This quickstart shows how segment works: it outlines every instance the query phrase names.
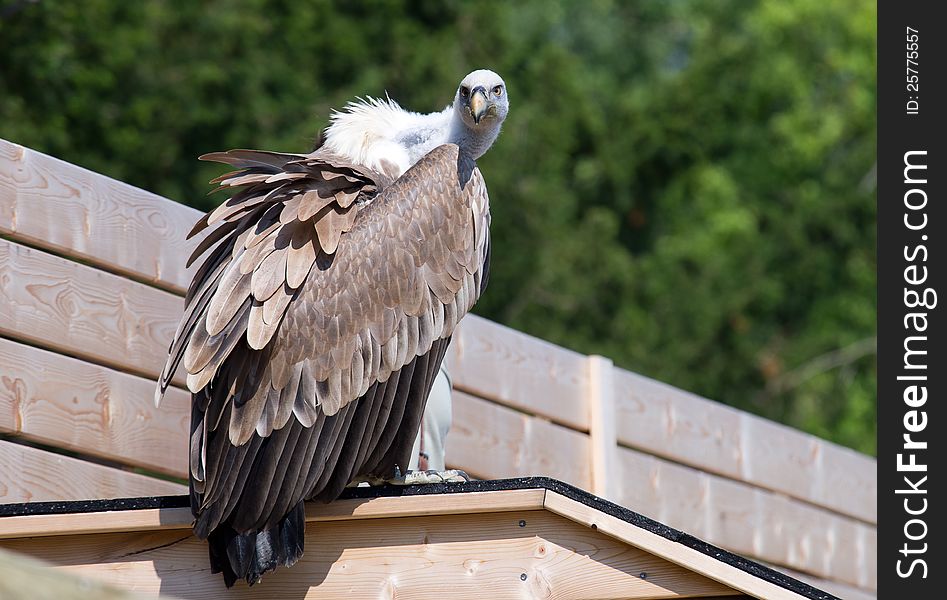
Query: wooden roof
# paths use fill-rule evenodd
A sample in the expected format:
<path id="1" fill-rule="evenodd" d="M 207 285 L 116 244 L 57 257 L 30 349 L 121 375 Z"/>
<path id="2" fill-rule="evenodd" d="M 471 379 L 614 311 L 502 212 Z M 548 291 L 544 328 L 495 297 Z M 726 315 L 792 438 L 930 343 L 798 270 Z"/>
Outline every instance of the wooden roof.
<path id="1" fill-rule="evenodd" d="M 741 597 L 826 600 L 835 597 L 773 570 L 561 482 L 546 478 L 524 478 L 440 485 L 351 489 L 336 503 L 307 505 L 307 552 L 297 566 L 266 576 L 261 584 L 251 588 L 241 583 L 226 594 L 227 598 L 437 597 L 449 593 L 451 597 L 662 598 Z M 222 597 L 225 591 L 221 577 L 209 572 L 206 545 L 190 534 L 191 516 L 186 495 L 132 499 L 35 503 L 0 506 L 0 547 L 47 560 L 63 570 L 92 577 L 142 593 L 192 599 Z"/>

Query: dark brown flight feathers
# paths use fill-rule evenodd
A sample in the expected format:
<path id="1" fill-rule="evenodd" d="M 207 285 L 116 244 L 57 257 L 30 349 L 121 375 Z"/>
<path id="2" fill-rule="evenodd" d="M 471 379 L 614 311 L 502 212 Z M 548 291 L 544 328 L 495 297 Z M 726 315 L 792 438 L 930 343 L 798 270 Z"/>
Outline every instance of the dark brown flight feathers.
<path id="1" fill-rule="evenodd" d="M 196 224 L 190 236 L 209 230 L 188 263 L 206 254 L 187 293 L 184 316 L 175 335 L 157 393 L 159 399 L 182 363 L 193 395 L 190 474 L 196 533 L 205 538 L 220 526 L 237 535 L 274 527 L 305 498 L 336 498 L 346 483 L 362 475 L 389 475 L 395 464 L 404 470 L 428 394 L 454 328 L 478 299 L 486 280 L 489 245 L 489 213 L 486 187 L 476 166 L 449 143 L 435 149 L 395 181 L 391 173 L 370 171 L 322 150 L 307 155 L 241 150 L 204 155 L 203 159 L 226 163 L 238 169 L 213 181 L 234 195 Z M 245 567 L 237 550 L 228 549 L 232 571 L 227 577 L 256 577 L 271 564 Z M 285 556 L 276 563 L 291 564 L 295 558 Z"/>

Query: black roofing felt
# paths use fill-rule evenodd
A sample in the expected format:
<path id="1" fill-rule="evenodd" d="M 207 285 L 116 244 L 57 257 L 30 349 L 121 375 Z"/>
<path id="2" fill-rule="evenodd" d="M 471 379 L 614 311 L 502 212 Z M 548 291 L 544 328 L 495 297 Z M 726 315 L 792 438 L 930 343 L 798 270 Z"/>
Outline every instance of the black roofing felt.
<path id="1" fill-rule="evenodd" d="M 766 581 L 813 600 L 839 600 L 837 597 L 751 560 L 719 548 L 692 536 L 558 480 L 544 477 L 529 477 L 497 480 L 479 480 L 463 483 L 450 483 L 407 486 L 392 486 L 348 488 L 340 498 L 361 498 L 394 497 L 527 489 L 544 489 L 558 493 L 599 511 L 683 545 Z M 0 517 L 28 515 L 55 514 L 189 507 L 188 496 L 161 496 L 124 499 L 28 503 L 0 505 Z"/>

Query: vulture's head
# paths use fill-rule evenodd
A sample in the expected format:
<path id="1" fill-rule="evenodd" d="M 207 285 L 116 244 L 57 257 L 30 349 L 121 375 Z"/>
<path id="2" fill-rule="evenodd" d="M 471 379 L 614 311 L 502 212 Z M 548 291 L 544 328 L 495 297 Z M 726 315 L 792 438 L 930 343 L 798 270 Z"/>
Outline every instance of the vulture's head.
<path id="1" fill-rule="evenodd" d="M 457 90 L 454 101 L 454 110 L 461 118 L 466 126 L 475 132 L 491 130 L 498 130 L 508 112 L 509 106 L 506 86 L 502 78 L 495 72 L 483 68 L 472 72 L 463 79 Z"/>

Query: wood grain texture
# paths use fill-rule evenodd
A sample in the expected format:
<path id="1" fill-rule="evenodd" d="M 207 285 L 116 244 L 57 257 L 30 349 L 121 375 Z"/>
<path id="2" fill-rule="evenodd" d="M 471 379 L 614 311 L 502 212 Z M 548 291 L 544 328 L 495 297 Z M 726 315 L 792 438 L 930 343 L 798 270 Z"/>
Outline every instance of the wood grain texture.
<path id="1" fill-rule="evenodd" d="M 187 488 L 182 485 L 88 462 L 38 449 L 0 440 L 0 503 L 38 502 L 45 501 L 137 497 L 159 495 L 173 495 L 186 493 Z"/>
<path id="2" fill-rule="evenodd" d="M 82 535 L 106 533 L 172 530 L 190 530 L 194 520 L 189 507 L 148 509 L 74 513 L 4 516 L 0 518 L 0 540 L 21 538 L 52 537 L 68 535 Z"/>
<path id="3" fill-rule="evenodd" d="M 554 513 L 565 517 L 576 523 L 581 523 L 638 548 L 653 553 L 679 565 L 685 565 L 689 569 L 754 597 L 770 600 L 801 600 L 803 596 L 759 578 L 698 551 L 626 522 L 611 515 L 598 511 L 555 492 L 548 491 L 546 495 L 545 504 L 546 509 Z"/>
<path id="4" fill-rule="evenodd" d="M 126 274 L 180 293 L 186 289 L 192 275 L 185 268 L 185 257 L 199 240 L 186 241 L 184 237 L 201 215 L 199 211 L 132 186 L 7 141 L 0 139 L 0 232 L 31 244 L 85 260 L 105 269 Z"/>
<path id="5" fill-rule="evenodd" d="M 845 600 L 874 600 L 878 597 L 875 591 L 844 584 L 832 580 L 815 577 L 810 575 L 782 567 L 773 565 L 766 565 L 772 568 L 815 587 Z"/>
<path id="6" fill-rule="evenodd" d="M 778 423 L 743 413 L 741 429 L 746 440 L 745 446 L 749 457 L 745 462 L 744 480 L 768 489 L 773 489 L 873 524 L 877 522 L 877 461 L 870 457 Z"/>
<path id="7" fill-rule="evenodd" d="M 88 578 L 80 578 L 50 566 L 46 563 L 35 559 L 0 550 L 0 598 L 12 600 L 139 600 L 145 597 L 129 591 L 116 588 Z"/>
<path id="8" fill-rule="evenodd" d="M 698 468 L 789 495 L 873 524 L 877 519 L 877 490 L 876 461 L 872 458 L 793 429 L 705 399 L 668 385 L 622 369 L 616 369 L 614 373 L 618 436 L 622 444 Z"/>
<path id="9" fill-rule="evenodd" d="M 465 598 L 667 598 L 733 595 L 733 590 L 653 555 L 544 511 L 522 512 L 310 523 L 307 528 L 306 554 L 293 568 L 277 570 L 251 589 L 241 583 L 227 592 L 219 575 L 209 573 L 206 546 L 183 531 L 58 537 L 51 545 L 47 539 L 26 539 L 0 542 L 10 550 L 42 557 L 66 571 L 96 577 L 117 586 L 149 594 L 165 593 L 185 599 L 275 597 L 291 599 L 373 597 L 408 599 L 438 597 Z"/>
<path id="10" fill-rule="evenodd" d="M 462 514 L 471 514 L 533 510 L 542 509 L 546 489 L 522 489 L 478 492 L 468 492 L 460 494 L 440 494 L 396 497 L 379 497 L 367 499 L 343 499 L 324 504 L 320 502 L 310 502 L 306 504 L 306 521 L 326 521 Z"/>
<path id="11" fill-rule="evenodd" d="M 177 388 L 170 389 L 159 409 L 153 405 L 154 381 L 0 338 L 0 421 L 0 432 L 16 435 L 25 439 L 183 478 L 187 477 L 189 394 Z"/>
<path id="12" fill-rule="evenodd" d="M 618 497 L 620 490 L 620 480 L 613 475 L 617 472 L 617 461 L 618 449 L 613 392 L 614 388 L 612 378 L 614 370 L 612 361 L 603 356 L 588 356 L 587 363 L 589 388 L 587 394 L 590 416 L 590 427 L 589 434 L 590 444 L 592 491 L 598 496 L 612 500 Z"/>
<path id="13" fill-rule="evenodd" d="M 183 299 L 167 292 L 6 240 L 0 239 L 0 335 L 22 340 L 122 370 L 156 379 L 167 357 L 167 350 L 183 309 Z M 183 384 L 184 379 L 178 374 L 174 381 Z"/>
<path id="14" fill-rule="evenodd" d="M 467 315 L 455 334 L 448 353 L 448 363 L 454 387 L 462 391 L 498 402 L 528 413 L 539 415 L 553 421 L 581 431 L 587 431 L 589 424 L 588 408 L 585 399 L 587 384 L 585 356 L 473 315 Z"/>
<path id="15" fill-rule="evenodd" d="M 877 583 L 866 574 L 873 572 L 868 562 L 874 560 L 875 548 L 870 533 L 875 531 L 873 526 L 782 495 L 700 471 L 625 448 L 620 451 L 621 477 L 624 485 L 619 503 L 656 520 L 737 553 L 847 584 L 873 589 Z"/>
<path id="16" fill-rule="evenodd" d="M 523 489 L 452 494 L 441 494 L 361 499 L 341 499 L 330 503 L 312 502 L 306 504 L 306 521 L 320 522 L 329 521 L 408 517 L 451 514 L 473 514 L 538 510 L 542 509 L 545 496 L 545 489 Z M 141 531 L 152 531 L 172 529 L 190 529 L 194 520 L 189 508 L 168 508 L 102 512 L 62 514 L 23 515 L 0 518 L 0 539 Z"/>
<path id="17" fill-rule="evenodd" d="M 455 390 L 453 394 L 453 423 L 446 441 L 446 462 L 453 467 L 461 468 L 478 477 L 488 479 L 542 475 L 559 479 L 584 489 L 591 488 L 589 465 L 589 441 L 587 435 Z"/>

